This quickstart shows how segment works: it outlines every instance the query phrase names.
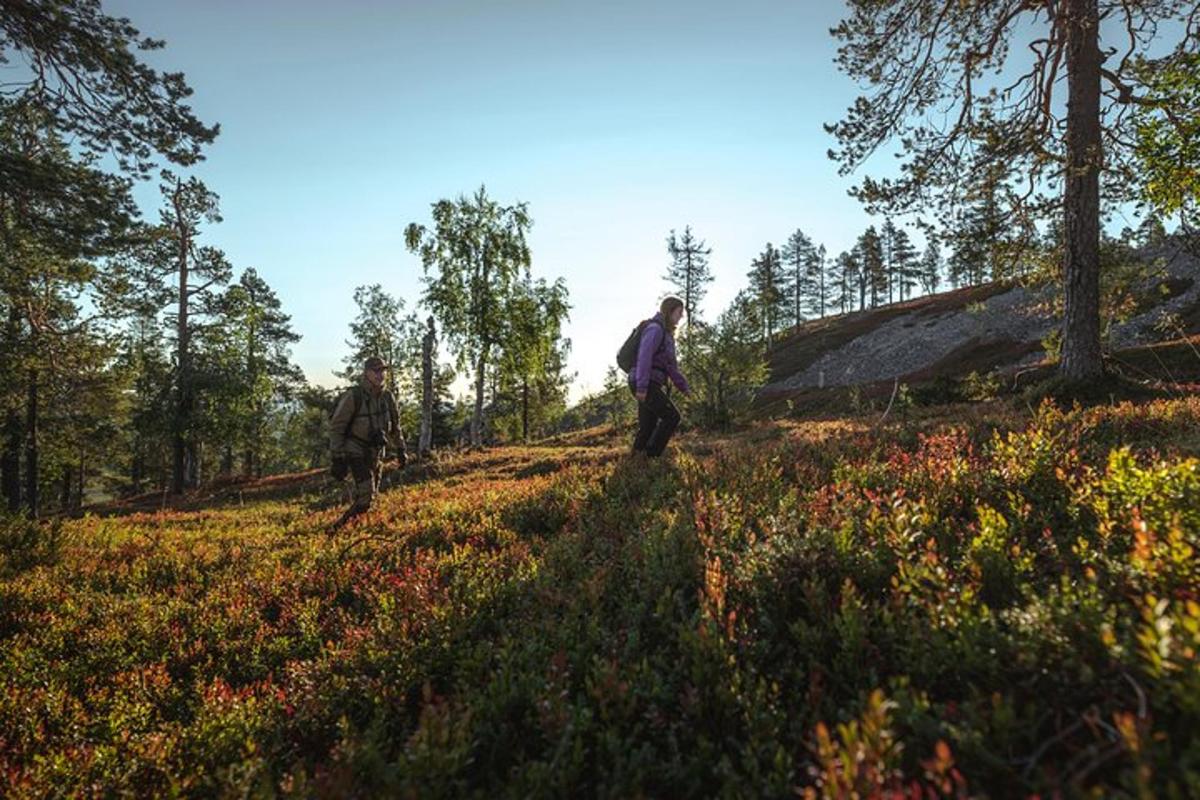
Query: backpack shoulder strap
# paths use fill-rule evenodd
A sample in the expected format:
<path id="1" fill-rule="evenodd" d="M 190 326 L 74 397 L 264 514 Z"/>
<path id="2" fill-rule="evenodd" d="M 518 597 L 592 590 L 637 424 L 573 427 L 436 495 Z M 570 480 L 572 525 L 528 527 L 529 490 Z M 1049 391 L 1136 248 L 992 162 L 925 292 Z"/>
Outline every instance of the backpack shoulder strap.
<path id="1" fill-rule="evenodd" d="M 646 320 L 642 323 L 643 329 L 652 325 L 658 325 L 662 331 L 662 335 L 659 343 L 656 349 L 656 354 L 662 351 L 665 345 L 667 334 L 666 327 L 652 318 Z"/>
<path id="2" fill-rule="evenodd" d="M 349 432 L 354 422 L 358 418 L 361 408 L 362 388 L 356 384 L 350 388 L 353 411 L 346 425 L 344 435 L 349 436 Z"/>

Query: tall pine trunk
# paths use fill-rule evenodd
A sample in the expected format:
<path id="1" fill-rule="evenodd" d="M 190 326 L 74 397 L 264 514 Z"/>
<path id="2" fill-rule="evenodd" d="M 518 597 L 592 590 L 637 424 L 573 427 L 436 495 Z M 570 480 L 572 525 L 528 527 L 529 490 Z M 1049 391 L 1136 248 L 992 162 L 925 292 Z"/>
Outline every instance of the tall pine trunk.
<path id="1" fill-rule="evenodd" d="M 176 408 L 173 423 L 173 453 L 172 494 L 182 494 L 187 484 L 188 458 L 191 448 L 187 436 L 191 418 L 191 373 L 190 369 L 188 301 L 189 262 L 189 239 L 182 212 L 176 207 L 176 223 L 180 228 L 177 232 L 179 236 L 179 248 L 178 257 L 179 273 L 177 323 L 177 374 Z"/>
<path id="2" fill-rule="evenodd" d="M 1063 271 L 1064 287 L 1064 314 L 1060 375 L 1072 384 L 1092 380 L 1104 374 L 1100 342 L 1099 299 L 1099 179 L 1102 155 L 1100 119 L 1101 56 L 1098 39 L 1098 0 L 1068 0 L 1066 7 L 1068 91 L 1067 129 L 1067 168 L 1064 197 L 1065 247 Z"/>
<path id="3" fill-rule="evenodd" d="M 35 370 L 31 369 L 28 375 L 25 432 L 26 437 L 25 492 L 25 506 L 31 517 L 36 519 L 40 513 L 39 478 L 39 410 L 38 377 Z"/>

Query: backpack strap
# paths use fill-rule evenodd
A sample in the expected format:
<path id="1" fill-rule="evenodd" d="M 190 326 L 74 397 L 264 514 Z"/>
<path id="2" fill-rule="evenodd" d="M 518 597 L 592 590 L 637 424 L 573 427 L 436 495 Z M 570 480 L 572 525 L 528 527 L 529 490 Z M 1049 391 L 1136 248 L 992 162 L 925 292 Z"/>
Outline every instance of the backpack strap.
<path id="1" fill-rule="evenodd" d="M 656 355 L 662 351 L 665 346 L 666 337 L 667 333 L 665 325 L 658 323 L 654 318 L 643 321 L 643 331 L 652 324 L 659 325 L 662 331 L 662 336 L 654 354 Z"/>
<path id="2" fill-rule="evenodd" d="M 362 390 L 360 385 L 355 385 L 350 388 L 353 406 L 353 412 L 346 424 L 343 434 L 344 438 L 352 438 L 358 441 L 362 441 L 351 435 L 350 430 L 359 415 L 361 407 L 361 398 Z"/>

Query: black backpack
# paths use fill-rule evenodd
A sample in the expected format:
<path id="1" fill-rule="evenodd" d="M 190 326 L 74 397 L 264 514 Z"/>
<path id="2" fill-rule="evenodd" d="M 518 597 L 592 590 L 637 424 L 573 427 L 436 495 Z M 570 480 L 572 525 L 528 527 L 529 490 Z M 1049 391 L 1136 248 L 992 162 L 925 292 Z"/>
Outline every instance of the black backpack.
<path id="1" fill-rule="evenodd" d="M 645 320 L 636 326 L 617 352 L 617 365 L 623 372 L 630 373 L 636 364 L 641 336 L 646 326 L 654 320 Z M 660 351 L 665 341 L 665 334 L 659 344 Z"/>

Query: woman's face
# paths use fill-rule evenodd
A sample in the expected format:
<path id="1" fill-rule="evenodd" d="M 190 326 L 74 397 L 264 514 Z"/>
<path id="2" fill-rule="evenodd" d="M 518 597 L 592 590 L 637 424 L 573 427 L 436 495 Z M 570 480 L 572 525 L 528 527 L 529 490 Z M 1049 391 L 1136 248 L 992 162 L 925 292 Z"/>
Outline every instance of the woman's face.
<path id="1" fill-rule="evenodd" d="M 673 328 L 678 325 L 684 316 L 684 308 L 680 306 L 671 311 L 669 317 L 669 322 Z"/>

